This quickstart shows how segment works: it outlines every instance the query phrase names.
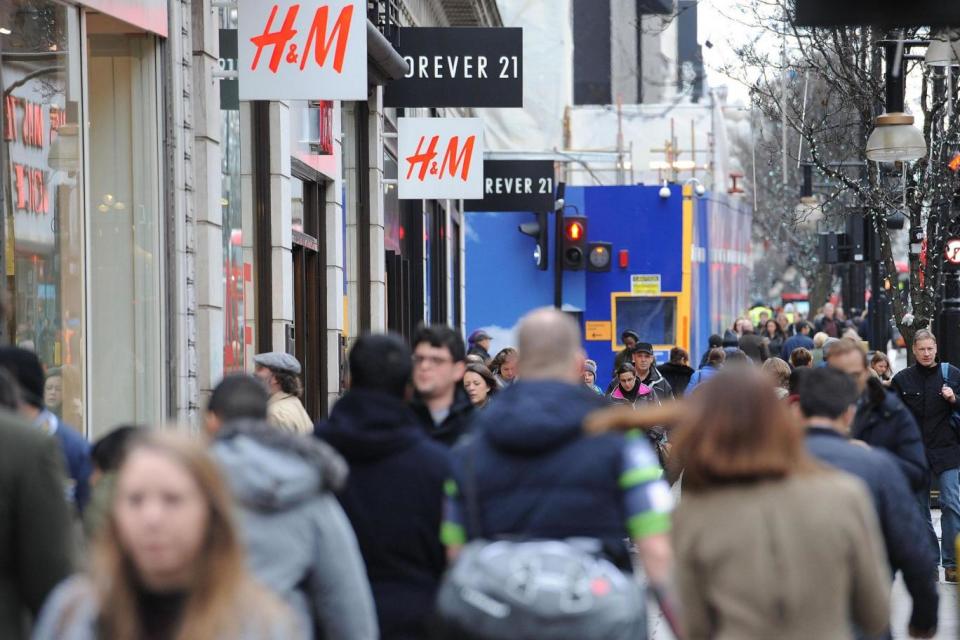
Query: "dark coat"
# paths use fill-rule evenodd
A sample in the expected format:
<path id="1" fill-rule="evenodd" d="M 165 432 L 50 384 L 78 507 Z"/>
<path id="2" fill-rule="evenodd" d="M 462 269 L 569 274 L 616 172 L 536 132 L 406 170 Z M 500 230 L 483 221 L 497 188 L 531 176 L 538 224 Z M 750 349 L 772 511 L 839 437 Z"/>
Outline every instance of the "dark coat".
<path id="1" fill-rule="evenodd" d="M 420 422 L 422 427 L 430 437 L 448 446 L 453 446 L 470 428 L 470 423 L 474 408 L 462 384 L 457 384 L 453 404 L 448 415 L 440 425 L 435 425 L 428 407 L 418 396 L 410 403 L 410 407 Z"/>
<path id="2" fill-rule="evenodd" d="M 92 463 L 90 455 L 90 445 L 82 435 L 70 426 L 60 421 L 55 434 L 60 444 L 67 470 L 73 485 L 72 492 L 72 498 L 77 507 L 81 511 L 85 508 L 90 498 L 89 478 L 92 473 Z"/>
<path id="3" fill-rule="evenodd" d="M 630 349 L 624 348 L 615 356 L 612 374 L 615 378 L 617 370 L 625 363 L 632 363 L 632 352 Z"/>
<path id="4" fill-rule="evenodd" d="M 835 318 L 830 318 L 822 317 L 816 324 L 816 331 L 825 333 L 830 337 L 839 338 L 843 330 L 843 325 Z"/>
<path id="5" fill-rule="evenodd" d="M 657 365 L 652 366 L 645 379 L 639 381 L 653 390 L 657 399 L 661 401 L 668 399 L 673 396 L 673 391 L 670 382 L 661 374 Z M 618 376 L 614 376 L 612 380 L 608 383 L 605 393 L 608 396 L 612 394 L 619 382 Z"/>
<path id="6" fill-rule="evenodd" d="M 433 609 L 436 591 L 446 565 L 445 552 L 439 538 L 442 515 L 443 484 L 450 475 L 449 450 L 426 435 L 416 418 L 400 399 L 376 391 L 350 390 L 335 404 L 328 420 L 318 425 L 316 433 L 341 453 L 351 468 L 346 487 L 339 496 L 356 534 L 364 559 L 377 608 L 381 637 L 385 639 L 428 637 L 426 621 Z"/>
<path id="7" fill-rule="evenodd" d="M 805 348 L 811 351 L 814 349 L 814 344 L 812 339 L 807 335 L 797 334 L 785 340 L 781 353 L 781 358 L 789 362 L 790 355 L 796 348 Z"/>
<path id="8" fill-rule="evenodd" d="M 478 345 L 473 345 L 468 351 L 467 355 L 475 355 L 480 356 L 483 360 L 485 364 L 490 362 L 492 358 L 487 350 L 482 347 Z"/>
<path id="9" fill-rule="evenodd" d="M 15 640 L 28 637 L 30 631 L 24 625 L 26 617 L 37 615 L 45 599 L 57 584 L 71 573 L 71 520 L 65 496 L 65 478 L 62 455 L 57 440 L 10 413 L 0 410 L 0 638 Z"/>
<path id="10" fill-rule="evenodd" d="M 892 455 L 900 467 L 914 492 L 920 491 L 929 482 L 929 469 L 924 450 L 919 428 L 913 416 L 894 393 L 881 389 L 870 389 L 859 406 L 851 430 L 851 437 L 864 441 L 871 446 L 884 449 Z M 874 397 L 878 392 L 884 395 Z"/>
<path id="11" fill-rule="evenodd" d="M 672 394 L 675 398 L 679 398 L 684 394 L 687 387 L 694 372 L 690 366 L 668 363 L 659 366 L 658 369 L 669 384 L 672 390 Z"/>
<path id="12" fill-rule="evenodd" d="M 477 495 L 480 531 L 476 531 L 467 518 L 468 538 L 507 536 L 548 539 L 589 538 L 601 540 L 607 556 L 622 567 L 629 568 L 629 558 L 624 540 L 628 537 L 623 496 L 619 486 L 625 439 L 620 433 L 584 438 L 581 424 L 588 413 L 608 405 L 604 399 L 582 386 L 555 381 L 521 381 L 498 394 L 496 402 L 477 416 L 472 439 L 453 450 L 453 476 L 463 495 Z"/>
<path id="13" fill-rule="evenodd" d="M 911 627 L 926 630 L 936 627 L 939 597 L 934 577 L 938 561 L 927 535 L 927 526 L 906 480 L 892 456 L 880 449 L 868 449 L 850 442 L 832 428 L 811 427 L 807 429 L 806 440 L 808 451 L 818 460 L 860 478 L 867 486 L 873 498 L 892 571 L 901 571 L 913 602 L 913 611 L 910 621 Z"/>
<path id="14" fill-rule="evenodd" d="M 917 364 L 901 371 L 893 377 L 892 387 L 913 415 L 919 425 L 928 461 L 933 472 L 937 474 L 945 470 L 960 467 L 960 438 L 951 423 L 952 413 L 960 407 L 960 403 L 952 405 L 941 397 L 941 389 L 944 383 L 938 363 L 928 369 Z M 960 398 L 960 369 L 949 365 L 948 384 Z"/>
<path id="15" fill-rule="evenodd" d="M 753 333 L 745 333 L 739 340 L 739 348 L 756 363 L 761 363 L 770 357 L 769 347 L 763 337 Z"/>

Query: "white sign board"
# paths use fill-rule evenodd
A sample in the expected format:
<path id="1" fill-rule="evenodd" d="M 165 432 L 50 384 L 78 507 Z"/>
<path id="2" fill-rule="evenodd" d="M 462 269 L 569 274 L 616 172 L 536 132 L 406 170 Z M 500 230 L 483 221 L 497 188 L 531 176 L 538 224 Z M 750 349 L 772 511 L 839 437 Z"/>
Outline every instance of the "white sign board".
<path id="1" fill-rule="evenodd" d="M 400 199 L 479 199 L 484 197 L 483 172 L 483 128 L 480 118 L 399 118 L 398 137 L 399 166 L 398 177 L 398 195 Z"/>
<path id="2" fill-rule="evenodd" d="M 367 100 L 367 58 L 366 3 L 357 0 L 238 0 L 238 44 L 239 100 Z"/>

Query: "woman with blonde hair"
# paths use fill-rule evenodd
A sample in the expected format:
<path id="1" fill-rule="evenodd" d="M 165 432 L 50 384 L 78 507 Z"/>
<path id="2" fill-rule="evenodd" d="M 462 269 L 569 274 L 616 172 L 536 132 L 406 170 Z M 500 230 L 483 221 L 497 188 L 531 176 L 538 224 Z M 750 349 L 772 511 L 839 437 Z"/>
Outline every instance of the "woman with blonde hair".
<path id="1" fill-rule="evenodd" d="M 88 570 L 63 582 L 53 593 L 41 613 L 33 640 L 111 640 L 278 639 L 308 637 L 305 631 L 295 627 L 288 611 L 275 597 L 255 583 L 245 566 L 242 544 L 231 518 L 231 496 L 216 466 L 199 444 L 178 435 L 155 433 L 133 441 L 118 472 L 110 514 L 94 541 Z"/>
<path id="2" fill-rule="evenodd" d="M 761 371 L 767 375 L 769 379 L 773 384 L 778 398 L 783 399 L 788 396 L 789 381 L 792 370 L 789 364 L 780 358 L 776 357 L 772 357 L 765 361 L 761 366 Z"/>

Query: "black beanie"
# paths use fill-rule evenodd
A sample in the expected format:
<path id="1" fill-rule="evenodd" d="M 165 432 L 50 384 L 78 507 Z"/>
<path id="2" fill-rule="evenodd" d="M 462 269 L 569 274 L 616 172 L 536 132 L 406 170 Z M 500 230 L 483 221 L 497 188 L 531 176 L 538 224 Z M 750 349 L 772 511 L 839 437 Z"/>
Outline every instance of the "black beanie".
<path id="1" fill-rule="evenodd" d="M 0 348 L 0 366 L 9 371 L 18 383 L 24 400 L 38 408 L 43 408 L 43 401 L 45 381 L 45 376 L 42 364 L 34 352 L 17 347 L 6 346 Z"/>

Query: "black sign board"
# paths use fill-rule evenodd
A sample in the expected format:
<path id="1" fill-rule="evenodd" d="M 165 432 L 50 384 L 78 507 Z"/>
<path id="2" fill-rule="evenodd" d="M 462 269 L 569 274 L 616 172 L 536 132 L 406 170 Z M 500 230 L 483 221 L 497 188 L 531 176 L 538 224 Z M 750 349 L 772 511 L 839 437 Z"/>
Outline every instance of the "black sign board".
<path id="1" fill-rule="evenodd" d="M 555 200 L 554 162 L 550 160 L 522 160 L 516 161 L 484 160 L 484 198 L 480 200 L 464 200 L 465 211 L 499 212 L 545 212 L 554 210 Z"/>
<path id="2" fill-rule="evenodd" d="M 523 89 L 523 69 L 522 28 L 475 28 L 471 27 L 427 28 L 401 27 L 398 31 L 397 49 L 407 62 L 410 69 L 404 78 L 387 83 L 384 92 L 384 105 L 390 107 L 522 107 Z"/>
<path id="3" fill-rule="evenodd" d="M 222 71 L 237 71 L 238 45 L 238 34 L 237 29 L 219 29 L 219 66 Z M 220 78 L 220 110 L 239 110 L 239 86 L 238 79 L 232 79 Z"/>
<path id="4" fill-rule="evenodd" d="M 797 0 L 794 24 L 802 26 L 876 25 L 881 27 L 940 26 L 960 25 L 960 3 L 955 0 L 914 0 L 906 4 L 899 0 Z"/>

